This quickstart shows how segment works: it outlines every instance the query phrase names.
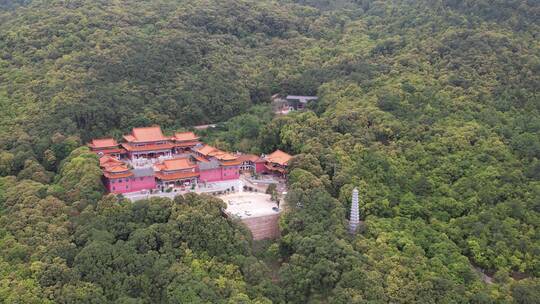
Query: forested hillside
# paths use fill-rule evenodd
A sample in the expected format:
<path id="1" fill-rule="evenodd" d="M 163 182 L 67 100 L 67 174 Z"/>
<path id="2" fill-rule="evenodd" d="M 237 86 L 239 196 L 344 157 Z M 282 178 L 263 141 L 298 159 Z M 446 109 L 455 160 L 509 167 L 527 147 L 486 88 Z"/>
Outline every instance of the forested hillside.
<path id="1" fill-rule="evenodd" d="M 228 0 L 0 1 L 0 302 L 13 303 L 538 303 L 540 296 L 540 22 L 540 3 L 532 0 L 509 0 L 281 1 Z M 133 127 L 160 124 L 169 132 L 199 124 L 219 122 L 218 128 L 201 132 L 218 148 L 264 154 L 278 148 L 296 155 L 289 168 L 287 211 L 281 218 L 281 239 L 254 246 L 245 227 L 221 214 L 221 202 L 211 197 L 193 195 L 133 203 L 104 193 L 97 157 L 81 146 L 90 138 L 107 135 L 118 137 Z M 271 94 L 317 94 L 320 99 L 307 111 L 276 117 L 270 111 Z M 353 238 L 346 231 L 352 188 L 360 188 L 362 230 Z"/>

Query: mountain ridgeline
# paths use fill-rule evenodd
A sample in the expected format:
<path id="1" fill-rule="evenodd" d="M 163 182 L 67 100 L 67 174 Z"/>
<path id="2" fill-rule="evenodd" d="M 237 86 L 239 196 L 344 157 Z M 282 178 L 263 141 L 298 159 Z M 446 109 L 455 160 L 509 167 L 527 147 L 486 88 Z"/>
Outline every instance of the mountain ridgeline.
<path id="1" fill-rule="evenodd" d="M 0 1 L 0 302 L 11 303 L 539 303 L 540 296 L 540 43 L 540 4 L 533 0 L 414 0 L 262 1 L 248 0 Z M 120 139 L 130 128 L 158 124 L 168 133 L 206 123 L 218 123 L 216 128 L 196 132 L 221 150 L 265 153 L 280 149 L 296 155 L 289 165 L 286 211 L 280 218 L 281 237 L 275 241 L 253 242 L 243 224 L 222 215 L 223 202 L 210 196 L 190 194 L 173 199 L 147 199 L 134 203 L 104 192 L 97 156 L 81 146 L 91 138 L 110 136 Z M 319 99 L 306 110 L 275 117 L 271 104 L 272 94 L 318 95 Z M 360 190 L 360 217 L 365 222 L 356 236 L 346 232 L 352 188 Z"/>

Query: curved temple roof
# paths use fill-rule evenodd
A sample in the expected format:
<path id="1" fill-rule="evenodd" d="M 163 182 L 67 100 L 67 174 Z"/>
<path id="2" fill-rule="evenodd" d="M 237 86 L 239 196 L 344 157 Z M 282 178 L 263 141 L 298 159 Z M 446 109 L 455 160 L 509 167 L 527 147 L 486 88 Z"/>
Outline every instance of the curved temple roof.
<path id="1" fill-rule="evenodd" d="M 162 141 L 169 140 L 169 138 L 163 135 L 161 128 L 158 126 L 153 126 L 150 127 L 133 128 L 131 134 L 124 135 L 124 139 L 129 142 L 134 142 L 138 143 L 145 142 Z"/>
<path id="2" fill-rule="evenodd" d="M 118 146 L 118 143 L 112 138 L 105 138 L 101 139 L 93 139 L 88 145 L 89 147 L 94 149 L 107 148 L 114 148 Z"/>
<path id="3" fill-rule="evenodd" d="M 283 166 L 287 165 L 290 160 L 292 157 L 292 156 L 280 150 L 277 150 L 272 153 L 266 156 L 266 160 L 270 161 L 268 162 L 276 163 Z"/>
<path id="4" fill-rule="evenodd" d="M 177 132 L 172 139 L 173 139 L 176 141 L 195 141 L 199 140 L 199 138 L 195 133 L 191 132 Z"/>
<path id="5" fill-rule="evenodd" d="M 161 164 L 156 165 L 155 168 L 160 171 L 171 171 L 182 170 L 191 169 L 196 167 L 196 164 L 192 163 L 188 158 L 177 158 L 179 159 L 174 159 L 166 160 Z"/>

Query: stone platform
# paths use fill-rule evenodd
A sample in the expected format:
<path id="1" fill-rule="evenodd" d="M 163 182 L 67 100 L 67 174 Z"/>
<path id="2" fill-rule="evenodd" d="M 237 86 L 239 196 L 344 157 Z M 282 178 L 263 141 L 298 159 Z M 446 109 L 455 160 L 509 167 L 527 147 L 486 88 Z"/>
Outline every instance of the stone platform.
<path id="1" fill-rule="evenodd" d="M 254 240 L 258 240 L 275 238 L 279 236 L 279 227 L 278 225 L 281 209 L 278 209 L 277 204 L 270 199 L 270 195 L 264 193 L 244 192 L 240 192 L 226 195 L 219 196 L 227 205 L 226 211 L 229 215 L 240 219 L 249 229 L 253 236 Z"/>

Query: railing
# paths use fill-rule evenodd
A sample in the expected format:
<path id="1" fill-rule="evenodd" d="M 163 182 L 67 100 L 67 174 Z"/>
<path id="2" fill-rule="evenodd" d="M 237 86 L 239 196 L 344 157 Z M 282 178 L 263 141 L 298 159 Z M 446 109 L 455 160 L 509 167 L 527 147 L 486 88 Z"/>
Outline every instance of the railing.
<path id="1" fill-rule="evenodd" d="M 157 158 L 140 158 L 126 161 L 134 168 L 143 168 L 150 167 L 154 165 L 162 162 L 165 160 L 186 157 L 190 155 L 189 153 L 173 153 L 173 154 L 165 156 L 161 156 Z"/>
<path id="2" fill-rule="evenodd" d="M 156 164 L 159 163 L 163 162 L 165 160 L 176 158 L 172 155 L 170 156 L 161 156 L 157 158 L 144 158 L 134 159 L 127 162 L 134 168 L 144 168 L 151 167 Z"/>

